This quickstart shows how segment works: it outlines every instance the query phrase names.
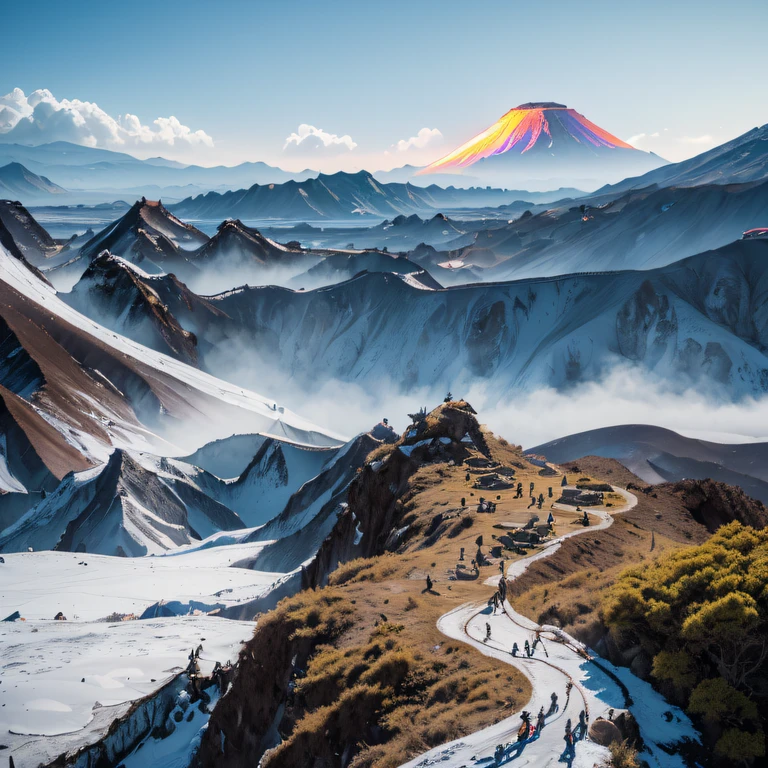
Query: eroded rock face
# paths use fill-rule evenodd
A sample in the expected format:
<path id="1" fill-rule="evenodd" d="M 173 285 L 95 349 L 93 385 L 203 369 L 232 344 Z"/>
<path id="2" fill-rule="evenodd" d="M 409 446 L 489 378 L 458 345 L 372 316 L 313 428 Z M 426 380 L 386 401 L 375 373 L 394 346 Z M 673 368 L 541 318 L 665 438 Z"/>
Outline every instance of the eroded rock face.
<path id="1" fill-rule="evenodd" d="M 616 335 L 620 354 L 629 360 L 639 362 L 650 356 L 653 363 L 661 357 L 669 344 L 674 345 L 677 328 L 677 323 L 674 311 L 670 306 L 669 298 L 665 295 L 657 293 L 650 281 L 645 281 L 641 286 L 620 309 L 616 317 Z"/>
<path id="2" fill-rule="evenodd" d="M 472 319 L 467 341 L 467 347 L 470 365 L 473 372 L 477 375 L 485 377 L 491 374 L 499 362 L 502 345 L 505 340 L 507 326 L 505 306 L 503 302 L 497 301 L 489 306 L 479 309 Z"/>
<path id="3" fill-rule="evenodd" d="M 659 487 L 678 496 L 696 521 L 705 526 L 712 533 L 720 527 L 736 520 L 744 524 L 757 528 L 762 528 L 768 525 L 768 509 L 760 502 L 750 497 L 739 487 L 711 480 L 685 480 L 675 483 L 665 483 Z"/>

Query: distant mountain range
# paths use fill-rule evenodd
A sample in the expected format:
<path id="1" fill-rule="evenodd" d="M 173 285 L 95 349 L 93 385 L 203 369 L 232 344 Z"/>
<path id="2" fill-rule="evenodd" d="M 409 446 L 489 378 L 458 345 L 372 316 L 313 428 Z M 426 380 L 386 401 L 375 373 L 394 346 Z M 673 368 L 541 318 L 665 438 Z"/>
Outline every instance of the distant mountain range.
<path id="1" fill-rule="evenodd" d="M 483 280 L 502 280 L 596 270 L 645 269 L 663 266 L 711 248 L 720 247 L 740 238 L 745 230 L 768 225 L 768 179 L 760 182 L 662 188 L 648 186 L 620 193 L 607 201 L 586 198 L 553 206 L 542 206 L 522 216 L 516 213 L 511 223 L 498 222 L 473 232 L 473 242 L 467 246 L 465 235 L 443 245 L 450 253 L 442 257 L 468 266 L 483 267 Z"/>
<path id="2" fill-rule="evenodd" d="M 528 449 L 529 453 L 543 455 L 552 462 L 559 463 L 569 462 L 592 455 L 616 459 L 644 481 L 652 484 L 688 479 L 703 479 L 707 478 L 741 487 L 747 494 L 768 504 L 768 443 L 723 444 L 685 437 L 667 429 L 648 425 L 622 425 L 597 429 L 571 435 Z"/>
<path id="3" fill-rule="evenodd" d="M 381 183 L 369 172 L 361 171 L 356 173 L 321 174 L 316 178 L 300 182 L 291 181 L 278 185 L 254 185 L 248 189 L 222 193 L 212 192 L 185 200 L 171 207 L 175 214 L 188 219 L 220 219 L 224 218 L 297 220 L 302 221 L 331 220 L 345 221 L 366 216 L 392 218 L 400 215 L 429 214 L 450 209 L 479 208 L 508 204 L 523 198 L 532 205 L 551 201 L 576 190 L 558 190 L 559 194 L 551 193 L 529 193 L 517 190 L 507 190 L 476 187 L 465 189 L 437 186 L 419 187 L 409 183 Z"/>
<path id="4" fill-rule="evenodd" d="M 641 176 L 627 178 L 615 184 L 602 188 L 595 193 L 595 197 L 614 196 L 621 192 L 653 186 L 663 187 L 690 186 L 710 184 L 733 184 L 764 180 L 768 175 L 768 124 L 753 129 L 732 140 L 686 160 L 650 171 Z"/>
<path id="5" fill-rule="evenodd" d="M 418 175 L 445 175 L 464 174 L 485 183 L 520 184 L 522 179 L 530 189 L 532 179 L 537 182 L 558 180 L 559 184 L 592 189 L 607 181 L 616 181 L 666 164 L 665 160 L 652 153 L 640 151 L 591 122 L 575 110 L 554 102 L 531 102 L 513 108 L 491 126 L 447 155 L 418 171 Z"/>
<path id="6" fill-rule="evenodd" d="M 66 190 L 51 181 L 46 177 L 35 174 L 19 163 L 12 162 L 0 167 L 0 197 L 5 197 L 27 201 L 62 194 L 66 194 Z"/>
<path id="7" fill-rule="evenodd" d="M 308 169 L 298 173 L 290 173 L 262 162 L 247 162 L 231 167 L 224 166 L 206 167 L 183 164 L 163 158 L 140 160 L 128 154 L 78 145 L 61 141 L 37 146 L 0 143 L 0 165 L 18 162 L 35 174 L 47 176 L 69 191 L 69 197 L 78 202 L 100 202 L 128 193 L 138 195 L 163 196 L 178 199 L 203 190 L 236 188 L 257 183 L 279 183 L 293 179 L 302 180 L 318 174 Z M 27 198 L 21 201 L 29 204 L 31 199 Z"/>
<path id="8" fill-rule="evenodd" d="M 762 394 L 768 390 L 768 240 L 743 241 L 654 270 L 613 272 L 441 288 L 423 274 L 379 266 L 355 273 L 353 278 L 319 290 L 297 291 L 271 286 L 237 288 L 218 295 L 194 298 L 170 276 L 143 275 L 128 263 L 95 262 L 67 300 L 119 333 L 131 336 L 140 332 L 142 342 L 167 352 L 184 348 L 184 332 L 194 332 L 196 364 L 226 378 L 244 370 L 290 372 L 291 380 L 311 386 L 338 378 L 366 386 L 392 380 L 407 390 L 420 387 L 460 387 L 481 380 L 489 394 L 549 387 L 561 389 L 602 377 L 616 364 L 634 364 L 681 388 L 704 382 L 731 397 Z M 340 257 L 329 257 L 320 269 L 330 270 L 330 280 L 347 277 L 334 271 Z M 153 305 L 152 295 L 161 299 L 164 316 Z"/>

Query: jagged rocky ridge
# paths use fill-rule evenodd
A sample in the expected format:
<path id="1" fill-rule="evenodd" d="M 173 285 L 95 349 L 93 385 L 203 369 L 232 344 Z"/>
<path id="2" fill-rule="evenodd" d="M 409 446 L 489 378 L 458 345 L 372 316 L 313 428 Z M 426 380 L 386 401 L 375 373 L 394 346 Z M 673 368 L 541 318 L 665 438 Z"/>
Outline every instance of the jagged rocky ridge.
<path id="1" fill-rule="evenodd" d="M 561 389 L 603 376 L 617 364 L 636 365 L 679 387 L 705 380 L 731 398 L 765 392 L 768 386 L 767 241 L 741 241 L 655 270 L 561 276 L 547 279 L 475 285 L 438 290 L 407 275 L 368 273 L 334 286 L 311 291 L 292 291 L 275 287 L 243 288 L 208 298 L 193 324 L 201 368 L 225 375 L 235 359 L 238 371 L 272 369 L 277 377 L 290 375 L 304 384 L 339 379 L 361 383 L 389 379 L 404 389 L 422 386 L 453 387 L 483 380 L 490 392 L 551 386 Z M 169 312 L 186 318 L 189 300 L 179 286 L 167 295 Z M 115 315 L 105 322 L 126 334 L 132 331 Z"/>

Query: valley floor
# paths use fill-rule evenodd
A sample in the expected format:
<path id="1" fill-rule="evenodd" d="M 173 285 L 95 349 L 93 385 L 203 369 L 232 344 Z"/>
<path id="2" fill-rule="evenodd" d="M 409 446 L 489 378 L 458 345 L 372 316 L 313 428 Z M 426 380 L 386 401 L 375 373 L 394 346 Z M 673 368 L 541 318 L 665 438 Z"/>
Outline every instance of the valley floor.
<path id="1" fill-rule="evenodd" d="M 236 659 L 242 644 L 251 636 L 254 624 L 205 614 L 254 600 L 286 576 L 230 566 L 239 561 L 256 555 L 268 542 L 242 544 L 237 541 L 251 530 L 228 534 L 216 534 L 205 541 L 161 556 L 125 558 L 66 552 L 37 552 L 2 555 L 5 562 L 0 565 L 0 619 L 18 612 L 24 621 L 0 622 L 0 742 L 13 749 L 16 765 L 36 764 L 100 739 L 115 718 L 122 716 L 135 701 L 151 696 L 185 669 L 190 651 L 201 644 L 200 671 L 209 675 L 215 663 Z M 60 611 L 67 620 L 53 620 Z M 146 610 L 148 618 L 138 620 Z"/>

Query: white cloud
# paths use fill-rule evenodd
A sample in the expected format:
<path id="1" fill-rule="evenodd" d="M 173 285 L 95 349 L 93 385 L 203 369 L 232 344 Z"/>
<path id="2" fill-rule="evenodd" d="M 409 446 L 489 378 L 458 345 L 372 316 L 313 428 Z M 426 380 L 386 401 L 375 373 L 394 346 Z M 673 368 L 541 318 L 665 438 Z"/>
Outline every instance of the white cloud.
<path id="1" fill-rule="evenodd" d="M 129 113 L 113 118 L 95 103 L 78 100 L 59 100 L 47 89 L 37 90 L 26 96 L 21 89 L 16 88 L 10 93 L 0 98 L 0 141 L 11 142 L 40 143 L 66 141 L 87 146 L 118 150 L 167 148 L 213 147 L 213 139 L 202 130 L 193 131 L 174 117 L 159 117 L 150 125 L 143 125 L 138 117 Z"/>
<path id="2" fill-rule="evenodd" d="M 355 149 L 357 145 L 349 135 L 338 136 L 327 132 L 320 128 L 307 124 L 301 124 L 296 132 L 289 134 L 282 150 L 287 154 L 309 156 L 327 156 L 345 154 Z"/>
<path id="3" fill-rule="evenodd" d="M 396 145 L 396 149 L 402 153 L 411 149 L 421 149 L 441 143 L 443 139 L 443 136 L 439 129 L 435 128 L 432 129 L 425 127 L 418 131 L 417 135 L 413 136 L 406 140 L 399 140 Z"/>
<path id="4" fill-rule="evenodd" d="M 650 140 L 658 139 L 662 138 L 662 132 L 656 131 L 652 133 L 640 133 L 626 139 L 626 142 L 635 147 L 642 149 L 644 145 L 655 145 L 656 143 Z M 666 127 L 663 132 L 667 132 Z"/>

